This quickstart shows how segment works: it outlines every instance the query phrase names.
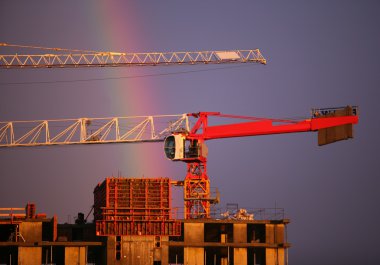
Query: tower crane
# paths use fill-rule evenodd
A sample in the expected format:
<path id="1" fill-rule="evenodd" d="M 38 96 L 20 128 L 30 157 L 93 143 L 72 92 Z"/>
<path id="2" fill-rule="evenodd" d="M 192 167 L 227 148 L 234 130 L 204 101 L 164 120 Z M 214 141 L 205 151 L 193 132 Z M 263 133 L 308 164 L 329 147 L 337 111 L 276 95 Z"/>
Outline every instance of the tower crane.
<path id="1" fill-rule="evenodd" d="M 185 218 L 210 218 L 210 205 L 218 202 L 218 198 L 211 198 L 210 183 L 207 171 L 207 151 L 206 141 L 214 139 L 300 132 L 318 131 L 318 144 L 322 145 L 353 137 L 352 128 L 354 124 L 358 123 L 358 107 L 348 107 L 339 108 L 313 109 L 311 118 L 302 120 L 276 119 L 228 115 L 217 112 L 204 112 L 176 115 L 145 116 L 133 117 L 88 118 L 57 120 L 23 121 L 13 122 L 0 122 L 0 147 L 55 145 L 84 144 L 118 143 L 164 141 L 165 156 L 170 160 L 187 162 L 187 174 L 184 181 Z M 30 49 L 47 51 L 34 54 L 0 54 L 0 69 L 53 68 L 104 67 L 139 66 L 212 64 L 233 63 L 253 63 L 266 64 L 266 60 L 262 55 L 259 49 L 247 50 L 202 51 L 134 53 L 93 51 L 40 47 L 35 46 L 0 43 L 0 47 L 6 47 L 14 49 Z M 243 122 L 209 126 L 209 117 L 240 119 L 247 120 Z M 158 128 L 156 120 L 169 120 L 165 128 Z M 196 119 L 195 125 L 190 129 L 189 118 Z M 28 125 L 32 129 L 25 129 Z"/>
<path id="2" fill-rule="evenodd" d="M 218 198 L 211 198 L 210 183 L 207 171 L 207 156 L 208 150 L 205 142 L 214 139 L 303 132 L 318 131 L 318 145 L 324 145 L 353 137 L 353 125 L 358 123 L 358 107 L 346 106 L 348 107 L 313 109 L 310 118 L 301 120 L 279 119 L 228 115 L 217 112 L 203 112 L 178 115 L 145 116 L 137 117 L 85 118 L 70 120 L 52 120 L 9 122 L 0 122 L 0 147 L 33 146 L 65 145 L 72 144 L 91 144 L 114 143 L 143 142 L 159 141 L 164 142 L 164 151 L 167 158 L 173 161 L 184 161 L 187 165 L 187 174 L 183 183 L 184 187 L 185 219 L 200 218 L 209 218 L 211 205 L 218 202 Z M 218 125 L 209 125 L 209 117 L 228 118 L 245 121 Z M 164 123 L 168 124 L 164 128 L 159 128 L 155 125 Z M 195 120 L 194 126 L 190 126 L 189 118 Z M 31 126 L 31 130 L 26 130 L 27 125 Z"/>
<path id="3" fill-rule="evenodd" d="M 129 53 L 123 52 L 110 52 L 86 50 L 80 50 L 57 48 L 40 47 L 36 46 L 0 43 L 0 47 L 7 47 L 15 49 L 27 49 L 38 50 L 39 54 L 0 54 L 0 69 L 15 69 L 38 68 L 66 68 L 89 67 L 112 67 L 135 66 L 179 65 L 212 64 L 237 63 L 253 63 L 266 64 L 266 60 L 261 53 L 259 49 L 243 50 L 200 51 L 168 52 Z M 42 54 L 40 51 L 46 51 Z"/>

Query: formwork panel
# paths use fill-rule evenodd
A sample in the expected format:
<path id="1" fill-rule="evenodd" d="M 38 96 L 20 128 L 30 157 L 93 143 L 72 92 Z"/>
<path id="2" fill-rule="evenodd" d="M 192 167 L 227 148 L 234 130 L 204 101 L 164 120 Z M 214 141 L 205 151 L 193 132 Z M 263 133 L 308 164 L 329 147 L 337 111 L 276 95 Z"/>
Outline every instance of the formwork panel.
<path id="1" fill-rule="evenodd" d="M 107 178 L 102 183 L 97 185 L 94 190 L 94 197 L 95 215 L 100 217 L 101 213 L 101 207 L 105 207 L 120 208 L 118 207 L 141 209 L 149 208 L 153 209 L 170 208 L 170 190 L 171 186 L 169 178 L 146 178 L 142 179 L 132 178 Z"/>
<path id="2" fill-rule="evenodd" d="M 171 207 L 171 183 L 169 178 L 153 178 L 149 179 L 123 178 L 107 178 L 104 182 L 96 186 L 94 190 L 94 215 L 96 222 L 96 232 L 98 236 L 117 235 L 121 236 L 132 235 L 164 235 L 177 236 L 181 234 L 181 226 L 180 222 L 173 219 L 173 213 Z"/>
<path id="3" fill-rule="evenodd" d="M 181 222 L 174 220 L 163 220 L 158 222 L 140 221 L 136 221 L 131 219 L 131 220 L 118 221 L 108 220 L 100 220 L 96 221 L 96 234 L 99 236 L 109 236 L 113 235 L 122 236 L 132 235 L 145 236 L 149 235 L 154 236 L 166 235 L 171 236 L 179 236 L 181 233 Z"/>

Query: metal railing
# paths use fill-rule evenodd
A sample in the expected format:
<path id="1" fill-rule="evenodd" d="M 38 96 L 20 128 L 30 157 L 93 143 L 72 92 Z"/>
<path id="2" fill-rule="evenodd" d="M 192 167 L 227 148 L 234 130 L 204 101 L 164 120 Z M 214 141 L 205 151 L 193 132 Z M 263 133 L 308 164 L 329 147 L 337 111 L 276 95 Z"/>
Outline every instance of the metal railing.
<path id="1" fill-rule="evenodd" d="M 227 207 L 221 208 L 212 209 L 211 214 L 211 218 L 219 220 L 281 220 L 285 219 L 285 212 L 284 208 L 247 208 L 229 209 Z"/>

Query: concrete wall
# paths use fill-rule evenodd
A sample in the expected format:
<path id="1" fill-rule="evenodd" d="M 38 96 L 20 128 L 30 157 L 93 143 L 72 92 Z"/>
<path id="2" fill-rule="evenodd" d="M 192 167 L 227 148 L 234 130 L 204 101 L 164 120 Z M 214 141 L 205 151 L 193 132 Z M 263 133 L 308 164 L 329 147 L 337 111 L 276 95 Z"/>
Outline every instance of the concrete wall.
<path id="1" fill-rule="evenodd" d="M 18 250 L 18 265 L 41 265 L 42 261 L 42 248 L 40 247 L 19 247 Z"/>
<path id="2" fill-rule="evenodd" d="M 87 255 L 85 247 L 65 247 L 65 265 L 86 265 L 86 255 Z"/>
<path id="3" fill-rule="evenodd" d="M 27 242 L 38 242 L 42 241 L 42 222 L 21 222 L 23 223 L 19 224 L 19 231 L 22 236 L 25 240 Z"/>

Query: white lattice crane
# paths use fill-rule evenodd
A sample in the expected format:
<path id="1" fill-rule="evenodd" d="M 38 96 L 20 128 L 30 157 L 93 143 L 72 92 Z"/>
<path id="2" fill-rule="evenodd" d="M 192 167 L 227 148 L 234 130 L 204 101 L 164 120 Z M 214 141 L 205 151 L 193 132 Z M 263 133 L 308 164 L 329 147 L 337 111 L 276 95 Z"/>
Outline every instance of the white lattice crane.
<path id="1" fill-rule="evenodd" d="M 22 54 L 18 53 L 10 54 L 0 54 L 0 69 L 8 69 L 15 68 L 19 69 L 26 68 L 58 68 L 93 67 L 112 67 L 135 66 L 179 65 L 210 64 L 239 63 L 253 63 L 266 64 L 266 60 L 261 53 L 259 49 L 245 50 L 198 51 L 170 52 L 155 52 L 139 53 L 117 52 L 96 51 L 55 48 L 51 48 L 34 46 L 0 43 L 0 48 L 25 49 L 33 50 L 39 52 L 36 54 Z"/>

